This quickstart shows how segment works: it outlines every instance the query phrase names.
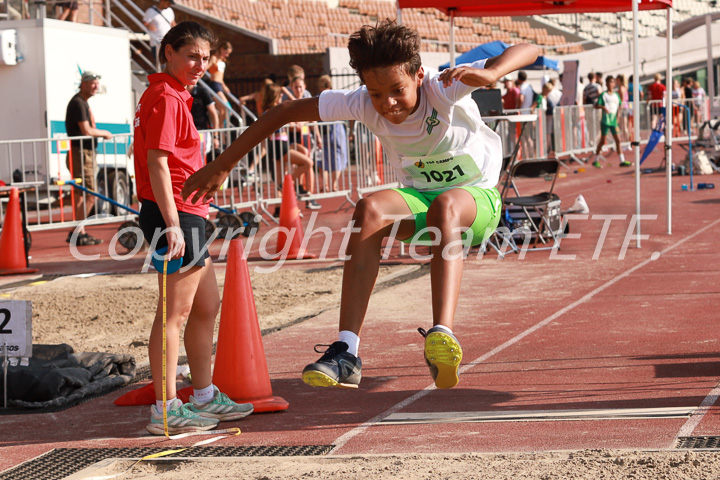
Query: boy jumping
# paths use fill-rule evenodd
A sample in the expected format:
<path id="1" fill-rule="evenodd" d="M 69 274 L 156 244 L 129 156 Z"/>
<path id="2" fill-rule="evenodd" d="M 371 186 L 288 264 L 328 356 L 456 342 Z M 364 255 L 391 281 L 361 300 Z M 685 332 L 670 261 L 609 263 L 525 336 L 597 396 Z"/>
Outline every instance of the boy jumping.
<path id="1" fill-rule="evenodd" d="M 599 160 L 606 160 L 601 154 L 602 147 L 604 146 L 608 132 L 612 134 L 616 144 L 616 149 L 619 155 L 619 167 L 627 167 L 633 164 L 625 160 L 622 150 L 621 141 L 618 134 L 618 118 L 622 103 L 622 99 L 619 93 L 614 91 L 615 81 L 614 77 L 608 76 L 606 80 L 607 90 L 599 95 L 595 108 L 602 109 L 601 128 L 601 136 L 598 142 L 592 165 L 598 168 L 603 168 Z"/>
<path id="2" fill-rule="evenodd" d="M 379 191 L 358 201 L 353 217 L 356 230 L 350 237 L 342 285 L 338 341 L 332 343 L 318 360 L 304 368 L 303 380 L 310 385 L 357 388 L 361 378 L 361 361 L 358 355 L 361 328 L 378 272 L 383 239 L 396 229 L 396 238 L 408 242 L 431 241 L 431 286 L 433 325 L 428 331 L 419 329 L 425 338 L 424 354 L 437 388 L 449 388 L 458 384 L 458 366 L 462 358 L 462 349 L 452 330 L 463 269 L 463 244 L 475 245 L 494 232 L 500 218 L 501 200 L 496 188 L 501 168 L 503 152 L 500 137 L 483 123 L 477 106 L 470 96 L 471 92 L 535 61 L 538 54 L 537 48 L 528 44 L 512 46 L 497 57 L 445 70 L 439 74 L 421 65 L 419 34 L 407 27 L 388 19 L 374 27 L 364 26 L 349 39 L 350 63 L 365 85 L 353 91 L 326 90 L 319 97 L 280 104 L 255 122 L 218 158 L 188 179 L 182 195 L 196 201 L 213 196 L 238 161 L 258 143 L 288 122 L 354 120 L 361 121 L 377 136 L 405 188 Z"/>

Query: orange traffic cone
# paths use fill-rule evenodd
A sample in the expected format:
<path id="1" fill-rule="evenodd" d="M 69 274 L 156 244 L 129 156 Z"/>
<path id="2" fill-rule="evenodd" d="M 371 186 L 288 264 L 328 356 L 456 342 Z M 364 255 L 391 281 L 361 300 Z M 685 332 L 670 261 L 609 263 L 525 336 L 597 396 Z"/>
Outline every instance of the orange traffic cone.
<path id="1" fill-rule="evenodd" d="M 284 410 L 289 407 L 289 403 L 280 397 L 273 396 L 258 320 L 247 263 L 244 257 L 241 239 L 237 239 L 230 242 L 226 271 L 221 314 L 213 376 L 213 383 L 224 393 L 237 402 L 253 404 L 255 413 Z"/>
<path id="2" fill-rule="evenodd" d="M 39 270 L 28 268 L 27 258 L 25 249 L 18 189 L 12 188 L 8 205 L 2 225 L 2 230 L 0 233 L 0 275 L 22 274 L 36 272 Z"/>
<path id="3" fill-rule="evenodd" d="M 294 184 L 291 175 L 287 174 L 284 179 L 283 186 L 283 195 L 280 210 L 280 226 L 285 228 L 278 232 L 276 253 L 280 253 L 284 251 L 289 240 L 290 242 L 287 252 L 286 259 L 308 259 L 317 258 L 313 255 L 308 253 L 302 248 L 302 244 L 304 235 L 294 189 Z M 288 241 L 288 233 L 291 237 Z M 282 231 L 286 228 L 288 232 Z"/>
<path id="4" fill-rule="evenodd" d="M 155 400 L 154 382 L 150 382 L 150 383 L 142 387 L 133 390 L 123 395 L 115 400 L 113 404 L 120 406 L 151 405 L 155 404 Z M 189 386 L 177 391 L 177 397 L 183 401 L 183 403 L 187 403 L 193 392 L 193 387 Z"/>

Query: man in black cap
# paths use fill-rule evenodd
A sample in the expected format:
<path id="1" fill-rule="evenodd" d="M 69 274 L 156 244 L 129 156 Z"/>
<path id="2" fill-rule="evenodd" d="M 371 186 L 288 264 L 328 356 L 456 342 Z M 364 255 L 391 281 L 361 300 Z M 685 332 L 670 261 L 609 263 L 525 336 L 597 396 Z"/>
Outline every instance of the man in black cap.
<path id="1" fill-rule="evenodd" d="M 95 120 L 87 100 L 98 93 L 100 75 L 90 71 L 85 71 L 82 75 L 80 87 L 80 91 L 71 99 L 67 106 L 65 124 L 68 137 L 90 136 L 111 139 L 112 135 L 109 131 L 96 128 Z M 83 186 L 91 190 L 95 191 L 95 168 L 94 147 L 95 141 L 94 140 L 71 139 L 71 148 L 67 158 L 67 166 L 74 178 L 82 178 Z M 83 195 L 78 189 L 73 189 L 75 220 L 82 220 L 86 218 L 86 213 L 91 210 L 95 202 L 95 197 L 91 195 Z M 84 226 L 69 232 L 66 242 L 71 242 L 77 246 L 97 245 L 103 241 L 86 234 Z"/>

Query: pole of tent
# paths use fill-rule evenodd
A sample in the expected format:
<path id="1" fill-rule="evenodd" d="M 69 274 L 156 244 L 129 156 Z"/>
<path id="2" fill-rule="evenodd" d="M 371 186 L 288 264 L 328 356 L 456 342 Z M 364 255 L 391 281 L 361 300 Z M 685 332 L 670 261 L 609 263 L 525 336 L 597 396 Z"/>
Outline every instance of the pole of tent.
<path id="1" fill-rule="evenodd" d="M 672 28 L 673 30 L 672 16 L 673 8 L 666 8 L 667 20 L 667 60 L 666 89 L 666 102 L 665 147 L 667 202 L 667 234 L 672 234 L 672 173 L 673 115 L 673 109 L 672 90 L 673 86 L 672 71 Z"/>
<path id="2" fill-rule="evenodd" d="M 633 16 L 633 90 L 634 129 L 634 141 L 632 142 L 634 155 L 636 198 L 636 247 L 641 248 L 641 226 L 640 215 L 641 211 L 640 198 L 640 125 L 639 90 L 639 61 L 638 32 L 639 28 L 638 15 L 638 0 L 633 0 L 632 4 Z"/>
<path id="3" fill-rule="evenodd" d="M 709 99 L 709 115 L 707 119 L 708 120 L 712 119 L 714 112 L 714 99 L 717 92 L 715 92 L 714 69 L 712 50 L 712 18 L 710 14 L 705 16 L 706 25 L 707 47 L 708 56 L 707 57 L 707 74 L 708 88 L 707 92 Z"/>

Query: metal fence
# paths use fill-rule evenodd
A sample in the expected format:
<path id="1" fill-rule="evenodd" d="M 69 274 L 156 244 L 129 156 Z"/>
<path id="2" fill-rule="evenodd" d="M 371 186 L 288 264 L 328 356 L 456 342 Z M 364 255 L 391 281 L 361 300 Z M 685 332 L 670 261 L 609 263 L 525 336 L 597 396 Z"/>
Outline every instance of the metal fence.
<path id="1" fill-rule="evenodd" d="M 309 202 L 339 197 L 354 205 L 353 200 L 378 190 L 400 186 L 396 173 L 389 163 L 377 138 L 359 121 L 350 130 L 345 122 L 308 123 L 297 128 L 285 126 L 272 138 L 265 140 L 240 161 L 214 199 L 213 210 L 223 214 L 248 210 L 268 224 L 275 220 L 274 211 L 282 202 L 282 183 L 287 173 L 293 174 L 300 200 Z M 92 208 L 88 208 L 90 192 L 75 192 L 84 200 L 85 210 L 76 212 L 77 197 L 71 194 L 74 186 L 57 182 L 82 177 L 85 172 L 70 172 L 67 165 L 71 138 L 59 138 L 0 141 L 0 179 L 11 185 L 23 185 L 30 188 L 22 197 L 27 227 L 29 231 L 75 227 L 83 221 L 89 224 L 121 222 L 134 218 L 134 184 L 134 167 L 132 159 L 132 135 L 119 133 L 110 140 L 96 140 L 95 153 L 94 191 L 115 201 L 98 198 Z M 562 159 L 567 158 L 583 162 L 578 155 L 594 152 L 600 133 L 600 110 L 587 105 L 555 108 L 551 117 L 539 112 L 535 120 L 527 123 L 521 136 L 521 125 L 502 121 L 489 123 L 501 137 L 506 155 L 518 149 L 517 158 L 544 158 L 552 154 Z M 639 118 L 621 114 L 620 140 L 627 146 L 631 140 L 632 121 L 640 121 L 642 143 L 646 143 L 657 117 L 658 102 L 642 102 Z M 213 161 L 246 127 L 201 131 L 207 161 Z M 692 103 L 690 132 L 685 126 L 683 108 L 674 123 L 674 136 L 679 142 L 696 135 L 698 127 L 710 116 L 707 98 L 702 104 Z M 295 154 L 277 153 L 279 138 L 287 138 L 286 148 L 300 153 L 304 162 L 310 161 L 310 167 L 302 167 Z M 76 137 L 85 146 L 93 145 L 91 137 Z M 213 144 L 213 133 L 219 133 L 219 143 Z M 297 169 L 307 169 L 299 176 Z M 0 219 L 4 206 L 0 202 Z M 607 148 L 615 148 L 611 141 Z"/>

